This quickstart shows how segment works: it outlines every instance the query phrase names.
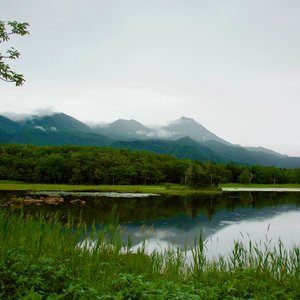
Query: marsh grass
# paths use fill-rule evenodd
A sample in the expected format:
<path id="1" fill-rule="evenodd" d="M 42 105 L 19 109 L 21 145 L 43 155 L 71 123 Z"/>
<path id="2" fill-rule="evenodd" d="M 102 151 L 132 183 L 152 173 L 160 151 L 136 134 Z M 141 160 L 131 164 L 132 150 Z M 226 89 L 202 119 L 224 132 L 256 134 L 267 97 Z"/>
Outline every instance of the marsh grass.
<path id="1" fill-rule="evenodd" d="M 142 193 L 151 193 L 171 195 L 178 195 L 203 194 L 214 194 L 221 193 L 221 190 L 217 188 L 209 188 L 195 189 L 188 187 L 184 185 L 176 184 L 147 185 L 79 185 L 57 184 L 38 184 L 21 182 L 9 181 L 0 181 L 0 191 L 67 191 L 88 191 L 111 192 L 119 192 Z"/>
<path id="2" fill-rule="evenodd" d="M 218 185 L 221 188 L 289 188 L 293 189 L 293 188 L 297 189 L 300 188 L 300 184 L 288 184 L 290 183 L 284 184 L 256 184 L 250 183 L 252 184 L 231 183 L 223 183 Z"/>
<path id="3" fill-rule="evenodd" d="M 125 244 L 121 238 L 121 230 L 116 219 L 112 218 L 111 223 L 99 230 L 94 226 L 87 228 L 84 223 L 74 224 L 71 218 L 62 225 L 58 214 L 16 215 L 9 211 L 0 211 L 0 299 L 194 299 L 300 299 L 300 250 L 296 247 L 290 251 L 286 251 L 280 240 L 277 247 L 271 249 L 268 245 L 264 248 L 250 242 L 248 247 L 237 241 L 229 258 L 220 257 L 214 260 L 208 260 L 205 255 L 205 244 L 201 234 L 195 238 L 191 262 L 187 264 L 186 251 L 168 249 L 164 252 L 147 255 L 143 246 L 133 254 L 130 250 L 132 244 L 130 236 Z"/>

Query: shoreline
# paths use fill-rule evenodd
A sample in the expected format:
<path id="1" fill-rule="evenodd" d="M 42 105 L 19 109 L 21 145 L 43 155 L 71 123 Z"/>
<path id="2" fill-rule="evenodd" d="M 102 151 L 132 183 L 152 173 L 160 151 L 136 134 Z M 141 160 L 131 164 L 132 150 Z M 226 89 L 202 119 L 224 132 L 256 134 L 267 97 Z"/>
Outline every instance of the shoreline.
<path id="1" fill-rule="evenodd" d="M 12 183 L 0 181 L 0 191 L 26 191 L 31 192 L 38 191 L 61 192 L 59 191 L 72 192 L 105 192 L 128 193 L 140 193 L 161 195 L 165 195 L 184 196 L 194 194 L 218 194 L 222 193 L 221 188 L 213 188 L 195 189 L 191 188 L 181 185 L 176 184 L 154 185 L 88 185 L 78 185 L 56 184 L 42 184 L 20 183 L 12 182 Z"/>
<path id="2" fill-rule="evenodd" d="M 224 192 L 300 192 L 300 188 L 286 188 L 284 187 L 280 188 L 276 187 L 272 188 L 259 188 L 255 187 L 251 188 L 243 187 L 225 187 L 221 189 Z"/>
<path id="3" fill-rule="evenodd" d="M 300 192 L 300 184 L 292 185 L 283 184 L 282 186 L 278 185 L 273 186 L 271 185 L 252 185 L 248 186 L 236 184 L 222 184 L 218 187 L 212 188 L 202 188 L 197 189 L 178 184 L 145 185 L 79 185 L 57 184 L 49 184 L 31 183 L 0 181 L 0 191 L 28 191 L 63 192 L 101 192 L 132 193 L 137 193 L 163 195 L 182 195 L 182 196 L 194 194 L 220 194 L 224 192 Z"/>

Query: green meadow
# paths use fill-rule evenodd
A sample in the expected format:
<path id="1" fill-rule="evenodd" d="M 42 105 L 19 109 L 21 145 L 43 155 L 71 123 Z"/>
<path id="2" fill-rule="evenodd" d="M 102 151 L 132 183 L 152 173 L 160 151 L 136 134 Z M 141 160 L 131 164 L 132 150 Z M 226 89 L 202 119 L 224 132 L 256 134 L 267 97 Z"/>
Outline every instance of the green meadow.
<path id="1" fill-rule="evenodd" d="M 294 183 L 287 184 L 289 183 L 283 184 L 251 184 L 233 183 L 223 183 L 218 185 L 221 188 L 289 188 L 293 189 L 293 188 L 297 189 L 300 188 L 300 184 L 292 184 Z"/>
<path id="2" fill-rule="evenodd" d="M 0 180 L 0 191 L 87 191 L 110 192 L 144 193 L 149 193 L 167 195 L 176 195 L 181 196 L 195 194 L 214 194 L 221 193 L 223 188 L 283 188 L 298 189 L 300 188 L 300 184 L 251 184 L 229 183 L 219 184 L 218 187 L 211 187 L 194 188 L 179 184 L 142 185 L 83 185 L 61 184 L 51 184 L 29 183 L 17 181 Z"/>
<path id="3" fill-rule="evenodd" d="M 0 181 L 0 190 L 5 191 L 71 191 L 88 191 L 111 192 L 117 192 L 140 193 L 153 193 L 162 194 L 179 195 L 183 195 L 201 193 L 221 193 L 220 189 L 216 188 L 205 188 L 197 189 L 178 184 L 151 185 L 82 185 L 60 184 L 41 184 L 29 183 L 14 181 Z"/>

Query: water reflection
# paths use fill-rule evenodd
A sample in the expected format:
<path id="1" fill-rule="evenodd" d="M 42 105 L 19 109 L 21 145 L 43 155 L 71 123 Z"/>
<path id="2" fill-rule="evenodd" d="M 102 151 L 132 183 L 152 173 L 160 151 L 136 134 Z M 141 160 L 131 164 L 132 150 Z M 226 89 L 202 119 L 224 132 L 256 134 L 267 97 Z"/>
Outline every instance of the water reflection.
<path id="1" fill-rule="evenodd" d="M 207 254 L 211 257 L 219 255 L 227 255 L 233 248 L 234 241 L 241 241 L 247 248 L 249 245 L 249 241 L 260 246 L 259 248 L 263 248 L 267 247 L 272 248 L 277 247 L 280 239 L 286 249 L 290 249 L 295 246 L 300 244 L 300 211 L 298 208 L 295 212 L 291 207 L 281 207 L 274 210 L 274 217 L 270 216 L 265 219 L 250 219 L 237 222 L 219 230 L 208 238 L 207 246 Z"/>
<path id="2" fill-rule="evenodd" d="M 228 255 L 233 248 L 234 242 L 239 240 L 247 247 L 250 241 L 262 246 L 266 243 L 272 248 L 278 244 L 279 238 L 287 249 L 300 244 L 300 208 L 290 205 L 282 205 L 275 207 L 269 207 L 258 210 L 254 208 L 240 208 L 230 211 L 223 209 L 215 213 L 213 219 L 209 219 L 206 215 L 200 214 L 194 218 L 183 215 L 172 218 L 168 220 L 158 220 L 151 222 L 145 222 L 141 230 L 141 223 L 128 224 L 122 224 L 126 229 L 126 234 L 130 234 L 133 239 L 133 251 L 144 245 L 146 252 L 150 253 L 154 250 L 162 251 L 170 247 L 184 249 L 191 251 L 194 247 L 195 238 L 201 234 L 205 242 L 207 256 L 211 258 L 220 255 Z"/>
<path id="3" fill-rule="evenodd" d="M 112 210 L 114 210 L 122 228 L 124 242 L 128 241 L 128 234 L 132 239 L 132 252 L 143 245 L 149 254 L 154 250 L 162 251 L 169 247 L 174 248 L 186 249 L 189 256 L 194 246 L 195 238 L 201 234 L 206 244 L 206 250 L 208 257 L 214 257 L 220 254 L 225 255 L 232 250 L 234 241 L 240 240 L 246 245 L 251 241 L 262 245 L 267 242 L 269 246 L 277 245 L 279 238 L 287 248 L 300 244 L 300 193 L 225 193 L 216 196 L 206 195 L 193 195 L 188 197 L 168 196 L 159 196 L 150 195 L 146 198 L 130 194 L 130 198 L 108 197 L 81 192 L 81 193 L 62 193 L 58 195 L 64 198 L 64 202 L 57 205 L 25 205 L 21 203 L 11 206 L 17 214 L 19 211 L 36 214 L 37 211 L 42 214 L 58 213 L 62 222 L 66 221 L 68 215 L 75 219 L 75 224 L 78 220 L 85 222 L 88 226 L 94 222 L 98 228 L 108 223 L 111 219 Z M 1 192 L 0 197 L 0 205 L 9 201 L 14 198 L 26 197 L 26 193 L 16 193 Z M 36 193 L 30 197 L 46 196 L 43 193 Z M 77 202 L 71 201 L 78 198 L 85 201 Z"/>

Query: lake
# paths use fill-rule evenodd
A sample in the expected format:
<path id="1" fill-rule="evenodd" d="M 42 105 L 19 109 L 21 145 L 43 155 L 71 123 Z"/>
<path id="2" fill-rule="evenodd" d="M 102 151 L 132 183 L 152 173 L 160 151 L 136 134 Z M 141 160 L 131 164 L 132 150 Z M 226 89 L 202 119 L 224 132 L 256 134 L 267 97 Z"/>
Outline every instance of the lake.
<path id="1" fill-rule="evenodd" d="M 300 244 L 300 193 L 264 192 L 225 192 L 219 195 L 194 195 L 183 197 L 140 194 L 101 193 L 81 192 L 53 192 L 49 193 L 41 192 L 0 192 L 0 204 L 3 209 L 13 209 L 17 214 L 21 211 L 34 214 L 38 212 L 47 215 L 57 212 L 62 222 L 66 222 L 69 217 L 74 218 L 75 222 L 84 221 L 89 227 L 95 222 L 97 229 L 105 226 L 113 219 L 112 212 L 118 217 L 118 222 L 122 229 L 122 238 L 126 242 L 130 234 L 132 241 L 132 252 L 143 246 L 148 254 L 154 250 L 161 251 L 170 248 L 178 248 L 187 250 L 187 255 L 191 255 L 195 239 L 201 235 L 205 242 L 205 254 L 210 258 L 229 254 L 233 247 L 234 241 L 240 241 L 247 247 L 250 240 L 262 249 L 277 246 L 279 239 L 287 249 Z M 27 205 L 21 202 L 26 197 Z M 56 202 L 46 200 L 63 199 Z"/>

